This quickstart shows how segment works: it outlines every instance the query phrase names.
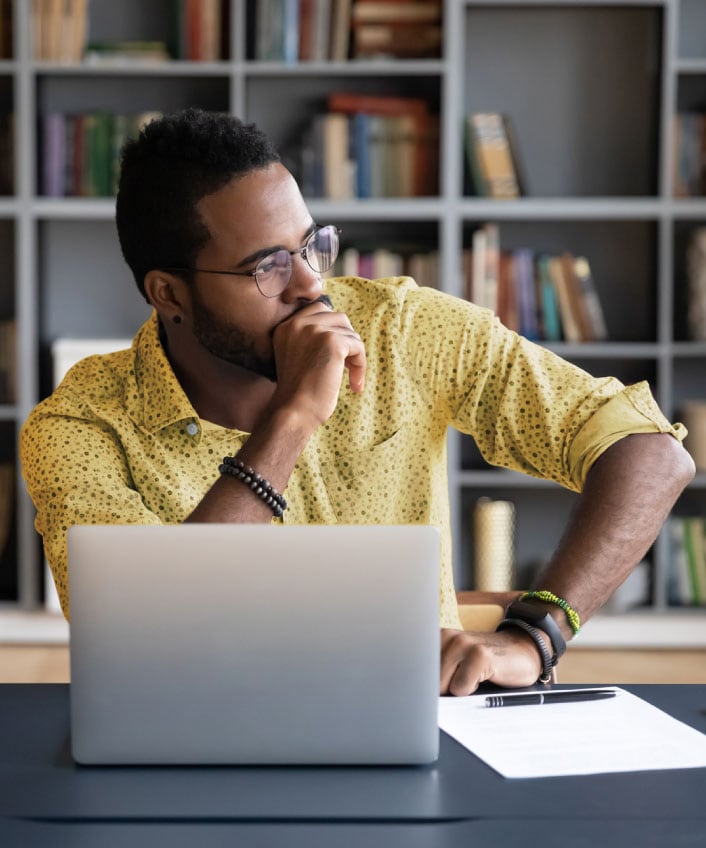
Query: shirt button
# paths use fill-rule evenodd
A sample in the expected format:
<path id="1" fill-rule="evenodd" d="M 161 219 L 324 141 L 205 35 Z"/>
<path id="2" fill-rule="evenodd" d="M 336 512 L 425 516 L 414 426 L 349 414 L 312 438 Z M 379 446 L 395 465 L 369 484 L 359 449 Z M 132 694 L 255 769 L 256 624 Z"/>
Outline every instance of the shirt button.
<path id="1" fill-rule="evenodd" d="M 190 422 L 186 427 L 186 432 L 191 436 L 196 436 L 199 432 L 199 426 L 194 422 Z"/>

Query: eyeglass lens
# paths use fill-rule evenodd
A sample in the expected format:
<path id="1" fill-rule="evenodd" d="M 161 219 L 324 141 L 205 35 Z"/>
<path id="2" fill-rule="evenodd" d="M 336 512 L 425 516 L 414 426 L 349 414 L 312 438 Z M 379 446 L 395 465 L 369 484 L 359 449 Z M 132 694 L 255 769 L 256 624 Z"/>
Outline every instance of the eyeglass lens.
<path id="1" fill-rule="evenodd" d="M 300 252 L 311 269 L 318 273 L 323 273 L 332 267 L 338 254 L 339 244 L 338 230 L 334 225 L 328 225 L 317 230 L 311 235 L 302 249 L 293 253 Z M 263 295 L 271 297 L 281 293 L 287 285 L 291 277 L 292 265 L 292 253 L 286 250 L 280 250 L 264 258 L 256 268 L 255 276 L 258 287 Z"/>

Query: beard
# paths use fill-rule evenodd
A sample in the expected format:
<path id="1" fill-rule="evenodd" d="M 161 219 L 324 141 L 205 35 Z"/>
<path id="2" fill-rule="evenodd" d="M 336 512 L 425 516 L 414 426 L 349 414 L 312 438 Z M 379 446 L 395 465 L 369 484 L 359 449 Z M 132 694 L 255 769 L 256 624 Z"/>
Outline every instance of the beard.
<path id="1" fill-rule="evenodd" d="M 215 357 L 238 367 L 248 370 L 273 382 L 277 382 L 277 370 L 274 354 L 267 358 L 258 353 L 251 337 L 237 325 L 224 322 L 201 302 L 200 298 L 195 294 L 192 303 L 193 332 L 198 342 Z M 313 302 L 321 302 L 333 309 L 333 305 L 328 295 L 322 294 Z M 299 308 L 303 308 L 311 303 L 303 303 Z M 272 337 L 274 330 L 269 334 Z"/>

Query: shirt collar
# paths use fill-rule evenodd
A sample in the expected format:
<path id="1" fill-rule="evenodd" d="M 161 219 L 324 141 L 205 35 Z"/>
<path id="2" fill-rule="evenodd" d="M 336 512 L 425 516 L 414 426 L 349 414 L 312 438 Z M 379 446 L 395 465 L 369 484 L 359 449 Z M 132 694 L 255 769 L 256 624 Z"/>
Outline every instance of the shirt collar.
<path id="1" fill-rule="evenodd" d="M 198 420 L 198 416 L 187 397 L 175 375 L 159 337 L 157 312 L 153 311 L 150 317 L 138 331 L 133 341 L 132 348 L 134 356 L 134 370 L 128 377 L 127 409 L 131 417 L 140 427 L 149 432 L 154 432 L 185 419 Z"/>

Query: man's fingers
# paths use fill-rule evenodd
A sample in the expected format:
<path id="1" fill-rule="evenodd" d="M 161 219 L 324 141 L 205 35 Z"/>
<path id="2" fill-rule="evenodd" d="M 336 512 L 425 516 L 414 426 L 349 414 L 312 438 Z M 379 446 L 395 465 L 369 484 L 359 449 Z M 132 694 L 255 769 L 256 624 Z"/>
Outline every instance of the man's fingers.
<path id="1" fill-rule="evenodd" d="M 349 353 L 345 360 L 345 365 L 348 369 L 349 373 L 349 384 L 351 389 L 354 393 L 358 393 L 362 392 L 364 387 L 367 362 L 364 344 L 358 335 L 355 333 L 355 344 L 351 344 Z"/>
<path id="2" fill-rule="evenodd" d="M 443 642 L 441 658 L 441 665 L 440 688 L 441 694 L 468 695 L 475 691 L 480 683 L 492 676 L 491 655 L 484 644 L 474 641 L 471 635 L 463 631 L 446 631 L 450 634 Z"/>

